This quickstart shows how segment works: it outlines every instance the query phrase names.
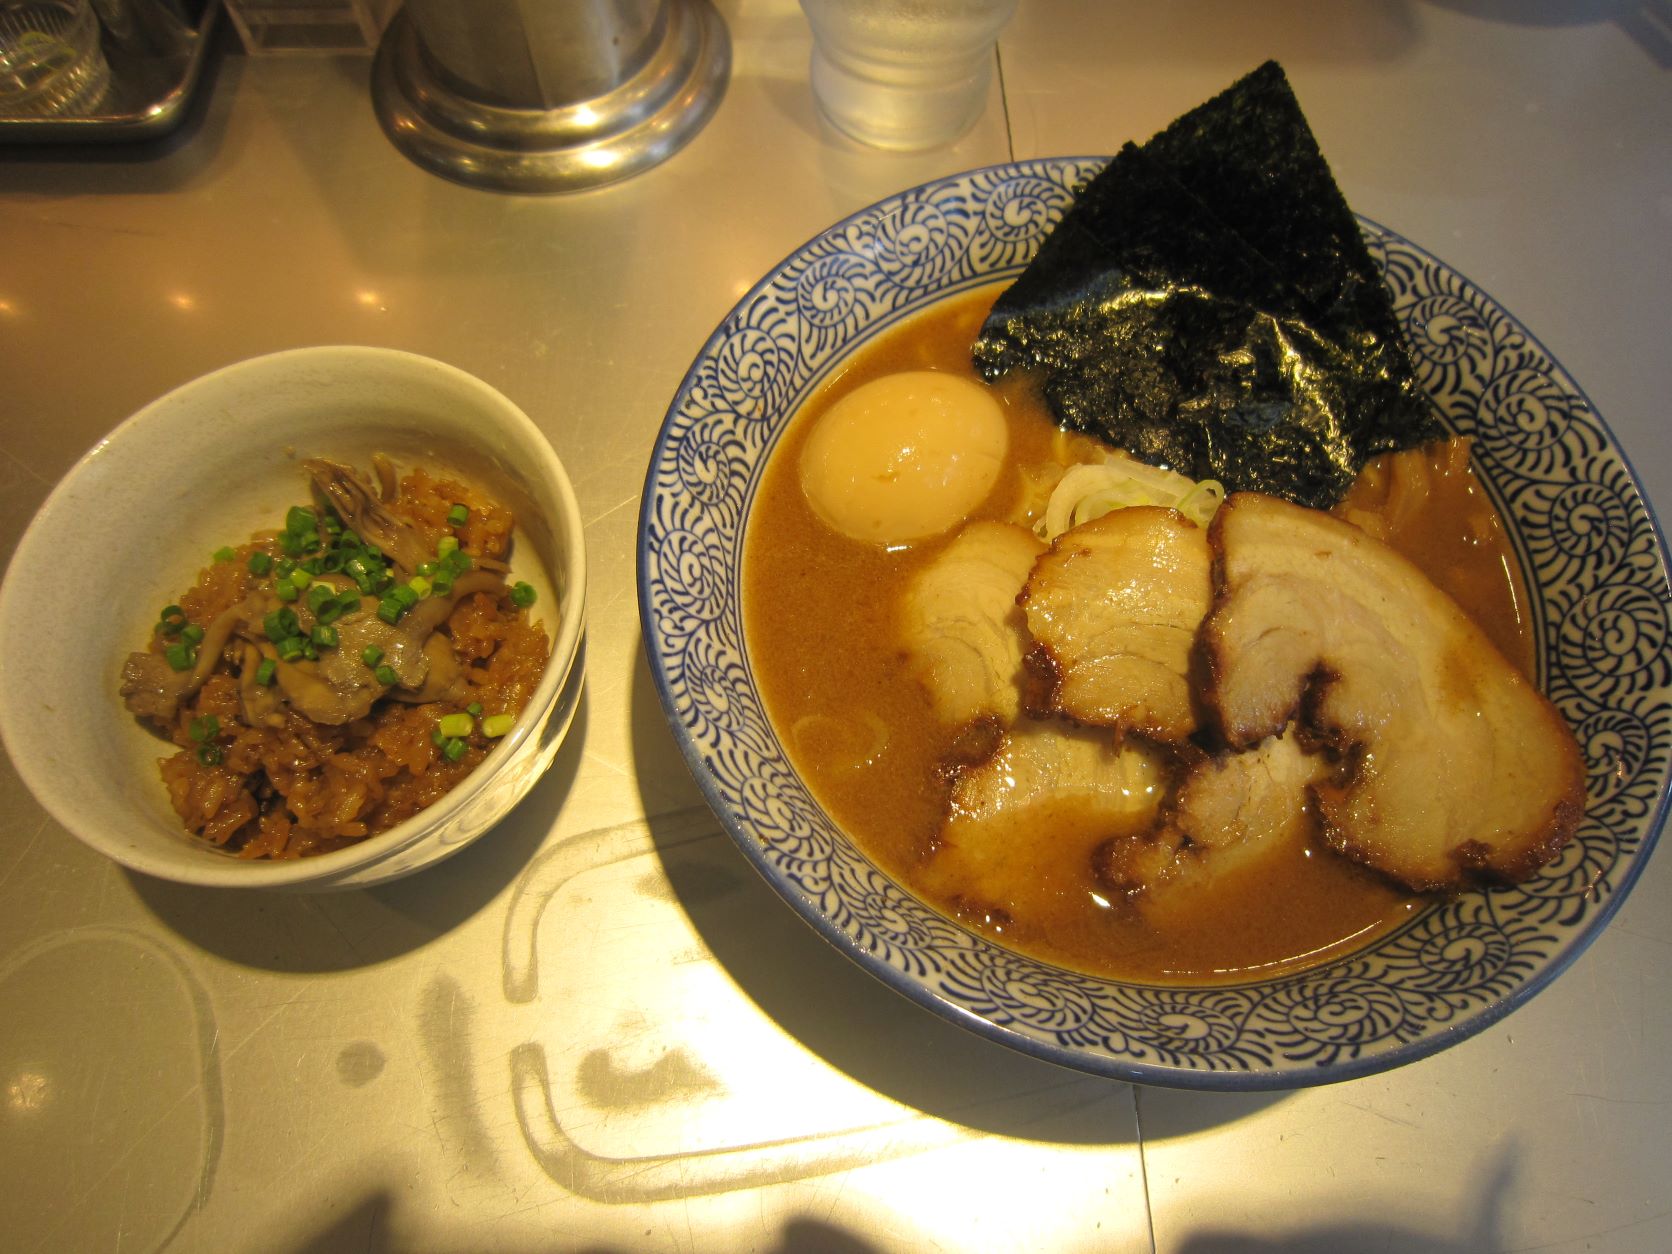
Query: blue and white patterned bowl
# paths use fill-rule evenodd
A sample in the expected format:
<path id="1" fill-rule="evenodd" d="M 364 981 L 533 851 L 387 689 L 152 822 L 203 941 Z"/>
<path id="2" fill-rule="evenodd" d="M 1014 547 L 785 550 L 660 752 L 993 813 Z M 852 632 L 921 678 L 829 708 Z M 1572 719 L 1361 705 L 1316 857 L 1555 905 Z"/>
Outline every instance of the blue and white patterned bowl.
<path id="1" fill-rule="evenodd" d="M 1672 661 L 1666 548 L 1621 449 L 1575 383 L 1515 319 L 1461 275 L 1399 236 L 1366 221 L 1362 229 L 1389 282 L 1427 387 L 1453 431 L 1474 436 L 1477 460 L 1530 581 L 1540 683 L 1576 729 L 1589 763 L 1589 804 L 1577 840 L 1532 883 L 1438 903 L 1356 954 L 1302 974 L 1215 988 L 1162 987 L 1095 978 L 1008 951 L 923 904 L 878 868 L 820 808 L 790 762 L 755 690 L 738 595 L 745 524 L 766 461 L 793 415 L 841 360 L 869 338 L 944 296 L 1015 275 L 1102 159 L 1041 159 L 973 171 L 904 192 L 831 227 L 776 267 L 735 307 L 699 354 L 670 408 L 650 461 L 640 519 L 638 590 L 647 651 L 672 728 L 710 805 L 759 871 L 820 933 L 893 988 L 965 1027 L 1040 1058 L 1127 1081 L 1227 1091 L 1286 1088 L 1358 1077 L 1420 1058 L 1485 1028 L 1548 984 L 1600 932 L 1640 873 L 1665 817 L 1672 746 Z"/>

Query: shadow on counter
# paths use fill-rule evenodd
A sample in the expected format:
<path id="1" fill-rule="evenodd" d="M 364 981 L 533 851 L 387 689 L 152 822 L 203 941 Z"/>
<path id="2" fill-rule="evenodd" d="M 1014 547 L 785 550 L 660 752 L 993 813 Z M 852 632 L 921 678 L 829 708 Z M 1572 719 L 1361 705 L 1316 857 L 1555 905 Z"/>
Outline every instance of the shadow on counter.
<path id="1" fill-rule="evenodd" d="M 394 1198 L 387 1190 L 368 1195 L 352 1209 L 288 1250 L 293 1254 L 389 1254 L 418 1246 L 444 1254 L 482 1249 L 480 1233 L 452 1241 L 433 1232 L 404 1231 L 397 1215 L 392 1221 Z M 788 1219 L 775 1240 L 751 1241 L 748 1248 L 760 1254 L 879 1254 L 880 1247 L 828 1222 L 804 1216 Z M 645 1247 L 642 1240 L 625 1243 L 594 1240 L 571 1244 L 567 1229 L 562 1249 L 571 1254 L 622 1254 Z M 546 1254 L 560 1247 L 547 1243 L 526 1247 L 495 1242 L 494 1247 L 512 1254 L 525 1247 L 532 1254 Z"/>
<path id="2" fill-rule="evenodd" d="M 1387 1199 L 1384 1214 L 1403 1216 L 1380 1223 L 1370 1220 L 1349 1221 L 1294 1228 L 1267 1236 L 1254 1236 L 1209 1228 L 1185 1235 L 1175 1247 L 1179 1254 L 1363 1254 L 1395 1250 L 1408 1254 L 1459 1254 L 1507 1248 L 1501 1222 L 1513 1188 L 1518 1156 L 1517 1148 L 1512 1144 L 1506 1146 L 1475 1189 L 1468 1230 L 1445 1234 L 1413 1227 L 1403 1217 L 1411 1211 L 1409 1199 Z M 1380 1199 L 1356 1195 L 1342 1207 L 1358 1214 L 1377 1208 Z"/>
<path id="3" fill-rule="evenodd" d="M 852 1080 L 932 1117 L 993 1135 L 1070 1144 L 1137 1143 L 1138 1132 L 1128 1084 L 1080 1074 L 1014 1051 L 943 1020 L 892 991 L 824 940 L 791 909 L 754 870 L 710 814 L 702 820 L 710 836 L 693 840 L 690 811 L 648 819 L 649 830 L 675 898 L 714 957 L 744 993 L 785 1031 Z M 1288 1096 L 1281 1093 L 1170 1093 L 1172 1135 L 1184 1135 L 1254 1115 Z M 633 668 L 632 731 L 635 763 L 655 762 L 678 754 L 661 709 L 641 643 Z"/>
<path id="4" fill-rule="evenodd" d="M 400 957 L 455 929 L 491 903 L 521 875 L 548 833 L 576 777 L 586 737 L 589 701 L 584 689 L 575 717 L 551 767 L 499 826 L 442 863 L 386 885 L 334 893 L 302 893 L 214 891 L 126 872 L 136 896 L 162 924 L 194 946 L 235 963 L 277 972 L 312 973 L 352 970 Z"/>

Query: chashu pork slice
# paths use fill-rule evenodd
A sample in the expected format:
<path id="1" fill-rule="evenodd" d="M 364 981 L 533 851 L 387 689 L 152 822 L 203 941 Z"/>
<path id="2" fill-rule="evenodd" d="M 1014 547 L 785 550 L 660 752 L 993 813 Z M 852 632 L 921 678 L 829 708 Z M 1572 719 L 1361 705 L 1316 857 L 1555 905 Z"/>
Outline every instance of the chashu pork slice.
<path id="1" fill-rule="evenodd" d="M 1314 830 L 1313 788 L 1333 770 L 1326 756 L 1306 752 L 1293 733 L 1270 737 L 1249 749 L 1201 757 L 1182 771 L 1159 826 L 1136 840 L 1112 843 L 1104 850 L 1098 866 L 1099 875 L 1113 889 L 1130 894 L 1142 892 L 1148 901 L 1179 899 L 1181 886 L 1194 892 L 1205 885 L 1250 870 L 1264 860 L 1305 841 Z"/>
<path id="2" fill-rule="evenodd" d="M 1561 716 L 1452 600 L 1395 551 L 1336 518 L 1258 494 L 1237 494 L 1222 507 L 1209 529 L 1215 560 L 1215 605 L 1199 641 L 1208 677 L 1206 697 L 1229 744 L 1250 746 L 1298 718 L 1309 736 L 1335 749 L 1344 763 L 1341 776 L 1314 789 L 1323 836 L 1333 848 L 1419 891 L 1525 878 L 1556 855 L 1573 834 L 1584 805 L 1584 770 L 1579 748 Z"/>
<path id="3" fill-rule="evenodd" d="M 984 716 L 1008 723 L 1019 713 L 1019 684 L 1026 634 L 1016 596 L 1044 545 L 1029 529 L 1002 522 L 976 522 L 965 527 L 955 539 L 914 578 L 901 607 L 900 627 L 911 671 L 928 690 L 936 715 L 947 725 L 962 726 Z"/>
<path id="4" fill-rule="evenodd" d="M 1205 532 L 1175 510 L 1140 505 L 1116 510 L 1065 532 L 1034 565 L 1021 598 L 1028 631 L 1038 647 L 1032 658 L 1047 678 L 1049 693 L 1040 712 L 1060 712 L 1079 722 L 1143 734 L 1161 742 L 1181 742 L 1198 728 L 1190 682 L 1191 647 L 1210 602 L 1210 556 Z"/>
<path id="5" fill-rule="evenodd" d="M 1167 767 L 1157 750 L 1132 743 L 1117 747 L 1107 733 L 1066 723 L 1025 719 L 996 735 L 985 757 L 954 768 L 948 806 L 934 852 L 924 868 L 925 882 L 967 914 L 998 921 L 1048 914 L 1063 898 L 1095 892 L 1094 851 L 1112 838 L 1152 827 L 1167 783 Z"/>

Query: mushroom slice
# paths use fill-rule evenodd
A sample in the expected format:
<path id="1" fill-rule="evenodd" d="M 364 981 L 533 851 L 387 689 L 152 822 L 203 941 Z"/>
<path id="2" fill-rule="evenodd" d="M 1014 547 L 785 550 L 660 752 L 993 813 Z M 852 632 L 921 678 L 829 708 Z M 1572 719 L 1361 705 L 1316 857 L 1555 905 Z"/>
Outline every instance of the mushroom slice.
<path id="1" fill-rule="evenodd" d="M 1181 742 L 1197 729 L 1189 675 L 1191 645 L 1210 604 L 1210 565 L 1206 533 L 1178 512 L 1161 507 L 1139 506 L 1116 510 L 1065 532 L 1034 565 L 1020 602 L 1050 689 L 1043 712 L 1060 712 L 1080 722 L 1139 732 L 1163 742 Z"/>
<path id="2" fill-rule="evenodd" d="M 245 640 L 241 644 L 241 660 L 238 679 L 239 694 L 243 721 L 250 727 L 282 728 L 285 724 L 284 701 L 281 694 L 274 685 L 261 683 L 258 678 L 259 666 L 270 653 L 277 669 L 276 651 L 269 645 L 264 648 Z"/>
<path id="3" fill-rule="evenodd" d="M 314 490 L 319 499 L 334 510 L 342 522 L 362 537 L 374 543 L 402 569 L 410 573 L 433 556 L 434 548 L 419 529 L 386 508 L 377 488 L 352 468 L 323 458 L 310 458 L 301 463 L 311 478 Z"/>
<path id="4" fill-rule="evenodd" d="M 176 719 L 180 703 L 194 690 L 191 672 L 175 672 L 161 653 L 138 651 L 129 654 L 124 663 L 119 691 L 126 706 L 132 713 L 165 725 Z"/>
<path id="5" fill-rule="evenodd" d="M 223 611 L 212 620 L 198 646 L 197 660 L 189 671 L 176 672 L 161 653 L 133 652 L 124 664 L 120 691 L 128 710 L 165 726 L 176 718 L 181 704 L 196 693 L 208 678 L 235 631 L 252 612 L 253 601 L 245 600 Z"/>
<path id="6" fill-rule="evenodd" d="M 1023 721 L 1000 736 L 989 758 L 953 769 L 950 801 L 937 846 L 924 871 L 931 885 L 966 911 L 994 919 L 1022 918 L 1041 913 L 1066 895 L 1096 893 L 1092 852 L 1110 838 L 1151 827 L 1166 784 L 1166 767 L 1158 751 L 1132 742 L 1117 747 L 1107 733 L 1056 722 Z"/>
<path id="7" fill-rule="evenodd" d="M 910 584 L 899 620 L 910 667 L 928 691 L 937 716 L 948 725 L 960 726 L 987 715 L 1011 722 L 1019 711 L 1018 685 L 1027 635 L 1016 602 L 1024 580 L 1045 545 L 1028 529 L 1004 523 L 980 522 L 968 525 Z"/>
<path id="8" fill-rule="evenodd" d="M 1199 641 L 1208 676 L 1206 696 L 1230 745 L 1249 747 L 1298 718 L 1308 737 L 1333 748 L 1344 763 L 1342 775 L 1315 788 L 1323 836 L 1333 848 L 1419 891 L 1525 878 L 1556 855 L 1573 834 L 1584 807 L 1584 771 L 1578 746 L 1558 711 L 1502 656 L 1464 612 L 1407 560 L 1346 522 L 1258 494 L 1237 494 L 1220 510 L 1210 530 L 1215 562 L 1215 605 Z"/>
<path id="9" fill-rule="evenodd" d="M 277 682 L 286 700 L 311 721 L 339 726 L 365 717 L 384 695 L 411 703 L 453 698 L 466 692 L 466 682 L 450 643 L 437 632 L 459 600 L 477 592 L 498 592 L 504 581 L 490 572 L 469 571 L 457 579 L 448 595 L 427 597 L 391 626 L 366 606 L 336 621 L 338 647 L 321 650 L 317 661 L 278 664 Z M 387 688 L 362 658 L 367 647 L 374 647 L 380 655 L 379 665 L 391 669 L 396 683 Z"/>

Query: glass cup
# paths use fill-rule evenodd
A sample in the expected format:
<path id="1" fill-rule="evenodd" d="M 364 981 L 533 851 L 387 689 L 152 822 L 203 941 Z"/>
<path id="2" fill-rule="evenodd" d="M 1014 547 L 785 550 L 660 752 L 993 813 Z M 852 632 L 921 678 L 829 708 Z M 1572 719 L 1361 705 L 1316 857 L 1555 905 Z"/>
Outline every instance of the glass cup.
<path id="1" fill-rule="evenodd" d="M 101 26 L 90 0 L 0 0 L 0 115 L 32 117 L 91 114 L 98 108 L 109 86 L 109 68 L 101 45 Z"/>
<path id="2" fill-rule="evenodd" d="M 820 112 L 835 128 L 864 143 L 883 148 L 912 151 L 956 140 L 974 124 L 984 107 L 992 71 L 996 36 L 1014 12 L 1017 0 L 799 0 L 814 34 L 810 84 Z"/>

